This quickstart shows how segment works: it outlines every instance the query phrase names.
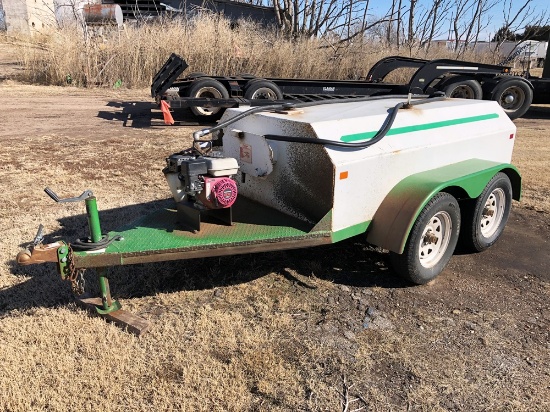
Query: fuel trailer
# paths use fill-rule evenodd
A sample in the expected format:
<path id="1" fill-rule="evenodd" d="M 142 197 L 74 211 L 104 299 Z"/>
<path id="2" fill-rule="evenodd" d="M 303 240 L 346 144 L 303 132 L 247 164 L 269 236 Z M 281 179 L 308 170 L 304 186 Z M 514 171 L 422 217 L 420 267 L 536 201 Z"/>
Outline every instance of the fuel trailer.
<path id="1" fill-rule="evenodd" d="M 329 244 L 361 234 L 370 243 L 389 250 L 394 271 L 414 284 L 425 284 L 440 274 L 450 259 L 459 240 L 465 249 L 479 253 L 494 244 L 503 232 L 513 199 L 520 200 L 521 176 L 510 163 L 517 129 L 497 102 L 439 97 L 413 99 L 409 96 L 383 96 L 343 100 L 228 109 L 217 126 L 195 132 L 193 146 L 167 157 L 163 171 L 174 200 L 173 208 L 159 210 L 106 235 L 102 235 L 95 196 L 88 190 L 78 198 L 60 199 L 50 188 L 45 191 L 56 201 L 85 201 L 91 236 L 72 242 L 41 243 L 41 233 L 29 248 L 19 253 L 17 260 L 21 265 L 56 261 L 62 278 L 72 281 L 74 293 L 83 293 L 81 279 L 85 268 L 96 268 L 102 295 L 100 299 L 80 297 L 85 303 L 94 304 L 97 311 L 140 332 L 148 328 L 143 320 L 121 310 L 118 302 L 111 299 L 107 277 L 107 267 L 139 263 L 269 251 Z"/>

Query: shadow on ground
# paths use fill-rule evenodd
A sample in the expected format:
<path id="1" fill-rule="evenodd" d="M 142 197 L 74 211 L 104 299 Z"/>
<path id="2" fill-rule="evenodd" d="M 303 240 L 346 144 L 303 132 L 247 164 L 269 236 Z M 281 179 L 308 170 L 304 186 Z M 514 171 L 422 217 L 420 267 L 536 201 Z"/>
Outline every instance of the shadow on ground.
<path id="1" fill-rule="evenodd" d="M 118 109 L 117 111 L 99 111 L 97 117 L 109 121 L 117 121 L 122 123 L 123 127 L 144 128 L 163 127 L 172 127 L 165 124 L 162 112 L 154 102 L 140 102 L 142 101 L 127 102 L 109 101 L 106 106 Z M 174 126 L 195 126 L 212 125 L 212 122 L 198 119 L 187 109 L 173 109 L 171 113 L 174 120 Z"/>
<path id="2" fill-rule="evenodd" d="M 109 101 L 106 105 L 120 110 L 116 111 L 99 111 L 97 117 L 110 121 L 117 121 L 122 123 L 123 127 L 142 128 L 151 128 L 158 127 L 162 128 L 178 126 L 213 126 L 215 122 L 197 118 L 190 110 L 185 108 L 179 109 L 172 109 L 171 113 L 174 120 L 174 125 L 165 125 L 163 115 L 156 103 L 136 101 L 132 102 L 125 102 Z M 529 110 L 523 117 L 526 119 L 546 119 L 550 118 L 550 107 L 546 107 L 534 105 Z"/>
<path id="3" fill-rule="evenodd" d="M 550 119 L 550 107 L 533 105 L 530 108 L 527 112 L 522 118 L 531 119 Z"/>
<path id="4" fill-rule="evenodd" d="M 388 269 L 387 254 L 369 245 L 360 236 L 334 244 L 309 248 L 272 252 L 184 260 L 113 267 L 108 271 L 113 296 L 123 298 L 153 296 L 158 293 L 188 290 L 200 290 L 245 283 L 276 272 L 298 286 L 309 287 L 301 278 L 313 276 L 339 284 L 361 287 L 401 288 L 410 286 L 396 276 Z M 0 290 L 0 316 L 7 311 L 24 309 L 38 306 L 49 307 L 70 302 L 72 298 L 69 283 L 61 281 L 53 263 L 26 267 L 18 266 L 15 260 L 9 260 L 11 273 L 17 276 L 29 276 L 28 280 L 17 285 Z M 172 198 L 109 210 L 99 211 L 104 233 L 114 229 L 122 222 L 129 222 L 156 209 L 172 206 Z M 61 239 L 72 241 L 76 238 L 87 235 L 87 217 L 83 214 L 60 219 L 61 229 L 46 236 L 45 243 Z M 87 292 L 98 294 L 94 271 L 90 269 L 87 273 Z"/>

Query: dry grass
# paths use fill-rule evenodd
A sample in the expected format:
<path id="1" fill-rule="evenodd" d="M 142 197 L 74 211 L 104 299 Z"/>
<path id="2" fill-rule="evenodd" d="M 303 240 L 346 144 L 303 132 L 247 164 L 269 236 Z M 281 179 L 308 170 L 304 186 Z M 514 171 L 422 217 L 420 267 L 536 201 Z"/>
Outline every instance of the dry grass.
<path id="1" fill-rule="evenodd" d="M 520 165 L 520 169 L 523 179 L 523 197 L 522 202 L 525 206 L 541 212 L 550 213 L 550 173 L 548 173 L 550 154 L 550 145 L 548 139 L 548 126 L 536 121 L 541 118 L 546 119 L 550 118 L 550 107 L 547 105 L 533 105 L 528 117 L 516 120 L 516 122 L 520 128 L 518 132 L 518 140 L 514 151 L 513 160 L 514 164 Z M 525 129 L 520 127 L 525 125 Z"/>
<path id="2" fill-rule="evenodd" d="M 385 255 L 356 239 L 324 248 L 112 268 L 110 275 L 112 291 L 126 309 L 153 321 L 154 328 L 139 339 L 75 307 L 68 284 L 61 283 L 53 265 L 17 267 L 12 260 L 24 241 L 31 239 L 39 223 L 45 223 L 47 234 L 72 239 L 83 234 L 86 224 L 82 205 L 56 205 L 41 191 L 47 184 L 66 197 L 91 187 L 98 197 L 104 231 L 110 230 L 161 205 L 169 194 L 161 172 L 164 156 L 188 146 L 192 127 L 163 127 L 159 112 L 154 110 L 146 90 L 85 90 L 73 87 L 42 87 L 5 82 L 0 85 L 0 95 L 4 96 L 0 135 L 0 180 L 3 194 L 0 212 L 0 254 L 0 411 L 151 411 L 342 411 L 347 391 L 352 408 L 366 407 L 367 411 L 407 410 L 424 411 L 550 411 L 548 380 L 549 283 L 528 272 L 512 268 L 487 276 L 480 261 L 458 256 L 442 279 L 428 287 L 408 288 L 389 274 Z M 550 175 L 546 172 L 550 156 L 546 134 L 550 107 L 540 106 L 540 117 L 520 119 L 514 162 L 524 174 L 524 204 L 540 212 L 542 230 L 548 230 Z M 89 292 L 98 292 L 92 271 L 87 273 Z M 366 328 L 365 312 L 375 310 Z M 470 265 L 481 274 L 472 280 Z"/>
<path id="3" fill-rule="evenodd" d="M 78 86 L 112 86 L 120 79 L 126 88 L 148 87 L 153 76 L 172 52 L 178 53 L 186 59 L 190 66 L 189 72 L 202 72 L 213 75 L 228 75 L 242 73 L 251 73 L 265 77 L 300 78 L 357 79 L 364 78 L 372 65 L 383 57 L 397 54 L 425 58 L 452 58 L 453 54 L 446 50 L 432 48 L 428 55 L 423 49 L 399 50 L 374 41 L 363 40 L 337 47 L 325 39 L 305 39 L 297 41 L 289 41 L 275 33 L 248 22 L 242 22 L 238 29 L 231 29 L 228 20 L 210 15 L 204 15 L 191 20 L 158 22 L 135 27 L 127 27 L 121 31 L 105 29 L 101 35 L 84 36 L 82 30 L 73 27 L 48 32 L 29 38 L 18 38 L 16 42 L 21 48 L 21 61 L 27 70 L 25 80 L 34 83 L 54 85 L 65 85 L 69 82 Z M 469 54 L 462 58 L 485 62 L 495 62 L 495 56 Z"/>

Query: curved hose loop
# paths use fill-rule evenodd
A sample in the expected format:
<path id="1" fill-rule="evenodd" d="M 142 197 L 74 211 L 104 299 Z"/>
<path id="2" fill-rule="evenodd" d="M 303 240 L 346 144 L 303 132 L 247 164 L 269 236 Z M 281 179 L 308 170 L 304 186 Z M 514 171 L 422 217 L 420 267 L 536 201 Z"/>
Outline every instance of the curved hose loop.
<path id="1" fill-rule="evenodd" d="M 218 124 L 212 128 L 208 129 L 203 129 L 193 132 L 193 138 L 195 142 L 204 142 L 207 140 L 201 140 L 201 138 L 216 131 L 220 130 L 243 118 L 255 113 L 263 111 L 272 110 L 280 110 L 288 106 L 288 103 L 283 104 L 260 106 L 252 108 L 233 117 L 232 118 Z"/>
<path id="2" fill-rule="evenodd" d="M 394 106 L 382 126 L 375 135 L 374 137 L 367 141 L 351 143 L 352 142 L 342 142 L 325 139 L 299 137 L 275 135 L 264 135 L 265 139 L 271 140 L 313 144 L 361 149 L 371 146 L 375 144 L 384 138 L 391 128 L 400 109 L 407 108 L 417 105 L 438 101 L 445 100 L 446 96 L 439 96 L 435 97 L 414 101 L 401 102 Z"/>

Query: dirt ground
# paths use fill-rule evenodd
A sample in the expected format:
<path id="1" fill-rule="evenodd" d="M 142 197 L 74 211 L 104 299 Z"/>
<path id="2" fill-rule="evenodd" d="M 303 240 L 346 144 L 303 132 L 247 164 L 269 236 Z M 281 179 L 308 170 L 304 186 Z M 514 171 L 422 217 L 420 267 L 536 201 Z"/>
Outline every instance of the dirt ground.
<path id="1" fill-rule="evenodd" d="M 391 273 L 387 254 L 357 238 L 324 247 L 282 252 L 121 267 L 110 270 L 111 289 L 125 308 L 153 322 L 153 330 L 139 339 L 75 306 L 68 284 L 60 281 L 53 265 L 18 267 L 13 260 L 20 248 L 34 237 L 38 223 L 44 223 L 47 234 L 72 239 L 86 233 L 82 204 L 57 205 L 42 192 L 47 185 L 63 196 L 72 196 L 91 188 L 98 198 L 104 232 L 167 203 L 169 194 L 161 172 L 165 156 L 187 147 L 191 132 L 197 129 L 184 114 L 176 118 L 176 126 L 166 126 L 145 90 L 91 90 L 23 85 L 9 79 L 17 69 L 11 56 L 0 57 L 0 138 L 1 230 L 0 303 L 0 411 L 134 410 L 331 411 L 341 410 L 391 411 L 550 411 L 550 270 L 547 265 L 550 252 L 550 106 L 538 106 L 516 122 L 518 129 L 514 161 L 524 176 L 524 201 L 515 204 L 502 240 L 485 253 L 455 255 L 442 275 L 430 285 L 412 287 Z M 88 290 L 97 291 L 93 274 L 88 275 Z"/>

